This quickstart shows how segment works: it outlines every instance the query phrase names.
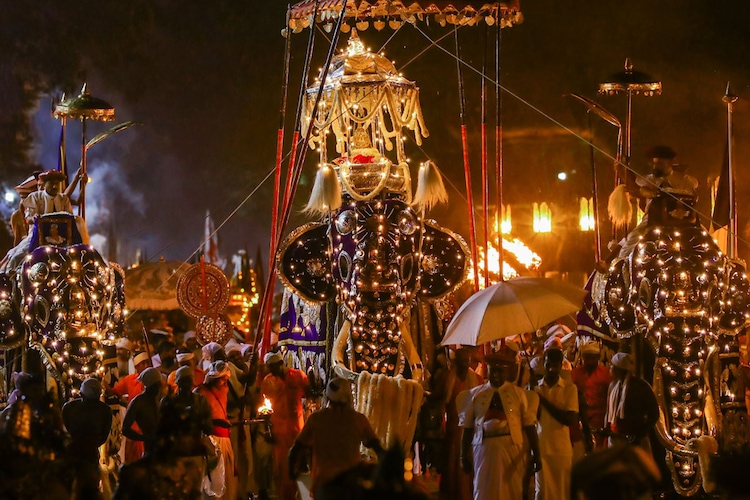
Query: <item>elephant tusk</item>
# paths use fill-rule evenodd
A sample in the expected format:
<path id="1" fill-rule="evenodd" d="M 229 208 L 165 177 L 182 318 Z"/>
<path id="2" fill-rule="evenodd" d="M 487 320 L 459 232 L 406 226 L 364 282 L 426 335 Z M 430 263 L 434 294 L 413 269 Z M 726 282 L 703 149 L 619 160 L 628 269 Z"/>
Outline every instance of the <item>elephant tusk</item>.
<path id="1" fill-rule="evenodd" d="M 346 347 L 348 343 L 351 327 L 351 323 L 348 319 L 345 320 L 334 341 L 332 352 L 332 363 L 337 374 L 351 381 L 357 380 L 357 374 L 352 371 L 346 366 L 345 359 Z"/>
<path id="2" fill-rule="evenodd" d="M 654 391 L 658 402 L 659 410 L 659 418 L 655 425 L 657 437 L 666 450 L 672 453 L 685 456 L 698 457 L 698 452 L 676 442 L 669 433 L 666 426 L 666 418 L 664 412 L 665 404 L 666 404 L 663 393 L 663 381 L 659 369 L 654 372 L 653 385 Z"/>
<path id="3" fill-rule="evenodd" d="M 656 434 L 660 441 L 667 451 L 678 455 L 694 457 L 698 457 L 698 452 L 676 442 L 666 430 L 665 419 L 663 412 L 660 407 L 660 417 L 656 424 Z"/>
<path id="4" fill-rule="evenodd" d="M 423 367 L 418 353 L 411 335 L 407 321 L 403 321 L 400 325 L 401 336 L 403 343 L 405 356 L 410 366 L 412 373 L 412 379 L 416 381 L 421 381 L 423 376 Z"/>

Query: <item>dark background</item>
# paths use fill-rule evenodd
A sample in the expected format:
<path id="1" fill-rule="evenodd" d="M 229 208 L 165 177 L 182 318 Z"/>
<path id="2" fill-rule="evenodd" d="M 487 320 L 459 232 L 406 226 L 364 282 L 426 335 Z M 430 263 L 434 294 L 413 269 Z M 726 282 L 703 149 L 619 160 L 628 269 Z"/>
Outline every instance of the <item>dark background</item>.
<path id="1" fill-rule="evenodd" d="M 281 95 L 286 3 L 277 0 L 190 2 L 167 0 L 135 0 L 115 2 L 4 1 L 0 18 L 0 181 L 6 190 L 22 180 L 39 164 L 54 169 L 60 124 L 48 112 L 61 94 L 76 95 L 86 80 L 93 95 L 116 106 L 118 122 L 132 119 L 144 123 L 93 146 L 88 155 L 91 178 L 87 214 L 95 245 L 116 245 L 119 262 L 132 264 L 139 248 L 148 259 L 187 259 L 202 241 L 205 215 L 209 209 L 217 225 L 230 217 L 219 233 L 224 256 L 246 247 L 253 256 L 259 244 L 267 255 L 272 189 L 270 179 L 243 203 L 273 166 Z M 505 198 L 511 205 L 545 201 L 553 203 L 553 214 L 574 213 L 565 224 L 576 225 L 577 198 L 591 193 L 589 148 L 561 124 L 578 134 L 588 134 L 585 108 L 562 95 L 574 92 L 594 99 L 625 122 L 625 97 L 596 95 L 599 83 L 622 68 L 625 58 L 663 82 L 663 96 L 633 98 L 633 167 L 641 173 L 648 169 L 644 151 L 654 144 L 670 144 L 702 184 L 700 211 L 709 214 L 707 179 L 719 174 L 726 135 L 726 108 L 721 99 L 728 80 L 740 98 L 749 97 L 750 67 L 748 60 L 750 3 L 740 0 L 711 3 L 692 1 L 587 1 L 525 0 L 521 5 L 525 22 L 503 31 L 502 50 Z M 450 205 L 433 210 L 435 219 L 468 236 L 462 163 L 455 60 L 435 47 L 405 66 L 429 44 L 425 36 L 406 24 L 385 47 L 385 52 L 419 87 L 429 135 L 421 150 L 408 141 L 412 165 L 431 157 L 448 177 Z M 552 235 L 528 236 L 529 214 L 514 210 L 514 230 L 564 268 L 592 265 L 591 236 L 555 228 Z M 747 249 L 748 166 L 750 106 L 743 98 L 735 105 L 736 162 L 740 207 L 741 257 Z M 475 200 L 479 201 L 479 77 L 469 69 L 464 68 Z M 288 110 L 287 151 L 308 35 L 305 31 L 292 37 L 292 68 Z M 472 67 L 481 68 L 486 30 L 483 26 L 461 28 L 462 56 Z M 594 142 L 611 156 L 615 152 L 616 128 L 594 118 Z M 604 204 L 612 186 L 612 160 L 597 152 L 596 162 L 601 184 L 600 201 Z M 74 167 L 79 161 L 80 124 L 72 122 L 68 131 L 68 163 Z M 366 45 L 378 50 L 393 32 L 369 29 L 360 34 Z M 316 159 L 310 156 L 296 202 L 299 208 L 307 199 Z M 328 42 L 318 33 L 313 68 L 320 67 Z M 418 26 L 434 40 L 447 31 L 434 23 Z M 113 125 L 90 122 L 89 137 Z M 295 210 L 290 229 L 306 219 Z M 452 35 L 441 44 L 453 52 Z M 564 183 L 556 178 L 561 170 L 570 175 Z"/>

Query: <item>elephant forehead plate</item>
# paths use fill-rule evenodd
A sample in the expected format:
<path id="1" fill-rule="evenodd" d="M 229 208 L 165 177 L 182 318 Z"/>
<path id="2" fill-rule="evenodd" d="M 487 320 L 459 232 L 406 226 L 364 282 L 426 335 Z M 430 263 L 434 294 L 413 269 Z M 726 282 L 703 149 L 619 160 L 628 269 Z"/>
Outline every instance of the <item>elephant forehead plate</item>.
<path id="1" fill-rule="evenodd" d="M 182 310 L 191 317 L 198 318 L 205 315 L 218 314 L 228 305 L 230 296 L 230 288 L 228 280 L 220 268 L 211 264 L 203 263 L 192 264 L 180 278 L 177 285 L 177 300 Z"/>

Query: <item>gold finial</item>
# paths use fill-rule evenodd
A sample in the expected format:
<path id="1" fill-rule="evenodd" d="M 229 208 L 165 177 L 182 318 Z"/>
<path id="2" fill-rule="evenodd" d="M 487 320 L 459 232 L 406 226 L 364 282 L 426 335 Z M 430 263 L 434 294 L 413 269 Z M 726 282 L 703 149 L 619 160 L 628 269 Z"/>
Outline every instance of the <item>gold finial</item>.
<path id="1" fill-rule="evenodd" d="M 358 35 L 357 28 L 352 28 L 350 36 L 348 40 L 347 52 L 349 56 L 358 55 L 366 53 L 364 45 Z"/>

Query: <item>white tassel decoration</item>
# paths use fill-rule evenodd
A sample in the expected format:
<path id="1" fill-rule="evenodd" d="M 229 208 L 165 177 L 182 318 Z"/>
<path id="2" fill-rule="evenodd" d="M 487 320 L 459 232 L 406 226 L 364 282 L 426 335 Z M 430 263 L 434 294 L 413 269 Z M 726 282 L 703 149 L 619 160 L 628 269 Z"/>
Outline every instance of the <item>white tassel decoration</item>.
<path id="1" fill-rule="evenodd" d="M 609 196 L 608 205 L 608 211 L 609 217 L 615 227 L 624 227 L 629 223 L 632 217 L 632 206 L 630 202 L 630 196 L 627 192 L 625 184 L 619 184 Z"/>
<path id="2" fill-rule="evenodd" d="M 420 165 L 418 179 L 417 189 L 412 204 L 413 206 L 417 206 L 425 210 L 429 210 L 438 203 L 447 203 L 448 199 L 448 195 L 442 179 L 441 173 L 433 162 L 428 160 Z"/>
<path id="3" fill-rule="evenodd" d="M 323 165 L 318 170 L 312 191 L 308 202 L 303 211 L 309 215 L 323 216 L 334 210 L 338 209 L 341 205 L 341 189 L 337 174 L 334 169 L 327 165 Z"/>

